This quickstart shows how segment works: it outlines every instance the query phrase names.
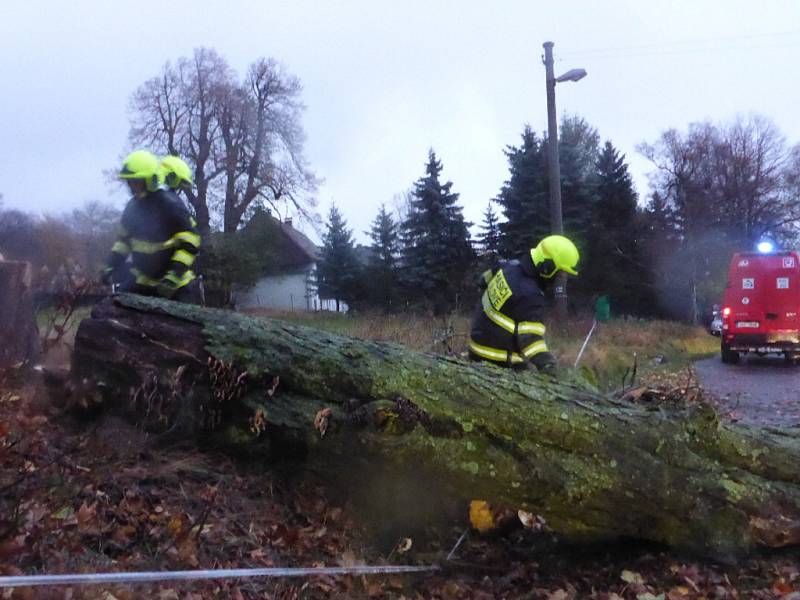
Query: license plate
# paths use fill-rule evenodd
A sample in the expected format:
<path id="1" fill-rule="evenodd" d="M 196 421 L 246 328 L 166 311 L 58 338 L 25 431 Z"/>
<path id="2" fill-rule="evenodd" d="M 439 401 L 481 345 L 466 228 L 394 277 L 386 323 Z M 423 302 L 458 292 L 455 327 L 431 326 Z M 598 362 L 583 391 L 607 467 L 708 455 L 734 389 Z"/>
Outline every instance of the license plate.
<path id="1" fill-rule="evenodd" d="M 740 321 L 735 324 L 739 328 L 758 328 L 759 326 L 759 322 L 749 321 Z"/>

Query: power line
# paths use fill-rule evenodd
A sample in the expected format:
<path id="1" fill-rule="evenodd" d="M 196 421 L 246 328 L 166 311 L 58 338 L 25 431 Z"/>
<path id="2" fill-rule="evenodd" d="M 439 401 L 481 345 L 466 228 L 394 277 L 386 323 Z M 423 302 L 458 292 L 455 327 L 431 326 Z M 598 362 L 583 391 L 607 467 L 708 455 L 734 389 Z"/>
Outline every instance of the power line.
<path id="1" fill-rule="evenodd" d="M 754 41 L 784 37 L 800 36 L 800 30 L 793 30 L 773 33 L 690 40 L 652 44 L 599 48 L 559 52 L 559 61 L 590 58 L 594 59 L 613 58 L 623 58 L 645 56 L 654 56 L 713 51 L 725 51 L 791 48 L 800 45 L 800 40 L 775 40 L 776 43 L 766 44 L 749 44 L 741 42 Z"/>
<path id="2" fill-rule="evenodd" d="M 648 57 L 674 56 L 692 54 L 709 54 L 715 52 L 725 52 L 790 49 L 800 47 L 800 42 L 791 44 L 753 46 L 733 48 L 705 48 L 689 49 L 666 51 L 657 51 L 633 53 L 625 53 L 601 55 L 587 55 L 562 58 L 557 59 L 557 62 L 591 60 L 605 60 L 628 59 Z"/>
<path id="3" fill-rule="evenodd" d="M 665 48 L 674 46 L 704 44 L 709 43 L 736 41 L 751 39 L 770 38 L 782 36 L 787 36 L 800 35 L 800 30 L 791 30 L 787 31 L 723 37 L 689 40 L 682 40 L 671 42 L 663 42 L 640 45 L 621 46 L 600 48 L 588 48 L 560 53 L 565 56 L 570 56 L 574 54 L 598 53 L 613 51 L 623 51 L 658 48 Z"/>

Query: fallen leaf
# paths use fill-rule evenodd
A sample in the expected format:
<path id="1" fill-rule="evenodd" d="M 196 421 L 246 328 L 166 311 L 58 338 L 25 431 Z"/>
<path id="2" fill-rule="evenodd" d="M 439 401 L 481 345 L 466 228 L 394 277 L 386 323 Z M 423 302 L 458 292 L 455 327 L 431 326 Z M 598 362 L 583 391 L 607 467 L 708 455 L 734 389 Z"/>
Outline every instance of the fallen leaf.
<path id="1" fill-rule="evenodd" d="M 520 521 L 525 528 L 535 531 L 542 531 L 547 523 L 544 518 L 538 515 L 519 509 L 517 515 Z"/>
<path id="2" fill-rule="evenodd" d="M 176 538 L 186 531 L 186 529 L 189 524 L 188 518 L 185 517 L 185 515 L 176 515 L 171 518 L 167 526 L 168 531 Z"/>
<path id="3" fill-rule="evenodd" d="M 518 512 L 518 516 L 520 521 L 525 528 L 530 528 L 534 525 L 535 521 L 535 514 L 520 509 Z"/>
<path id="4" fill-rule="evenodd" d="M 670 590 L 667 594 L 667 600 L 679 600 L 683 598 L 688 597 L 690 593 L 690 589 L 686 586 L 676 586 Z"/>
<path id="5" fill-rule="evenodd" d="M 320 410 L 316 414 L 314 422 L 314 426 L 320 433 L 320 437 L 324 437 L 328 426 L 329 420 L 332 414 L 332 408 L 325 408 Z"/>
<path id="6" fill-rule="evenodd" d="M 411 548 L 413 543 L 411 538 L 402 538 L 396 548 L 397 554 L 402 554 L 409 551 Z"/>
<path id="7" fill-rule="evenodd" d="M 97 501 L 89 505 L 84 501 L 76 513 L 76 517 L 79 531 L 84 532 L 88 532 L 91 528 L 90 526 L 96 517 L 96 513 Z"/>
<path id="8" fill-rule="evenodd" d="M 779 596 L 782 596 L 796 591 L 793 585 L 788 582 L 782 577 L 773 582 L 771 589 L 773 593 Z"/>
<path id="9" fill-rule="evenodd" d="M 136 532 L 136 528 L 131 525 L 125 525 L 115 529 L 112 535 L 112 538 L 114 542 L 123 547 L 127 546 L 131 542 L 131 538 Z"/>
<path id="10" fill-rule="evenodd" d="M 52 518 L 60 520 L 66 520 L 74 517 L 75 513 L 74 509 L 71 506 L 67 505 L 61 508 L 55 512 L 51 514 Z"/>
<path id="11" fill-rule="evenodd" d="M 495 528 L 495 524 L 490 505 L 485 500 L 471 500 L 469 508 L 469 518 L 471 526 L 482 534 Z"/>
<path id="12" fill-rule="evenodd" d="M 381 597 L 385 597 L 383 586 L 383 582 L 373 579 L 369 580 L 366 580 L 366 584 L 365 586 L 367 595 L 371 598 Z"/>
<path id="13" fill-rule="evenodd" d="M 633 584 L 644 585 L 644 579 L 641 574 L 633 571 L 627 570 L 623 570 L 620 577 L 623 581 L 629 584 Z"/>

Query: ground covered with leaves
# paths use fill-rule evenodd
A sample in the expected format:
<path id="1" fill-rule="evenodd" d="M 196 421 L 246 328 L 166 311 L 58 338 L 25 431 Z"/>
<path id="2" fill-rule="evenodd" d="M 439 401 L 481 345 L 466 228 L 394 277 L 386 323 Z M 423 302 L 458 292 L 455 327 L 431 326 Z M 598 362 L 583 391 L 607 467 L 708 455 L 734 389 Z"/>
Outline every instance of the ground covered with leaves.
<path id="1" fill-rule="evenodd" d="M 291 468 L 239 462 L 191 447 L 167 446 L 115 418 L 79 419 L 52 404 L 34 375 L 14 373 L 0 385 L 0 574 L 7 575 L 212 568 L 342 566 L 365 564 L 441 564 L 442 571 L 416 576 L 324 577 L 282 580 L 235 580 L 177 583 L 0 590 L 3 598 L 168 598 L 277 598 L 511 599 L 518 598 L 561 600 L 577 598 L 622 599 L 776 598 L 800 600 L 800 550 L 786 551 L 725 566 L 622 540 L 614 546 L 572 547 L 550 536 L 544 521 L 527 515 L 525 528 L 515 512 L 495 507 L 481 507 L 497 527 L 484 534 L 470 528 L 466 505 L 463 521 L 444 523 L 434 531 L 386 540 L 372 535 L 378 524 L 365 521 L 345 495 L 321 488 Z M 680 377 L 628 390 L 629 400 L 641 402 L 695 402 L 697 391 L 692 380 Z M 445 559 L 466 529 L 467 533 L 449 561 Z"/>

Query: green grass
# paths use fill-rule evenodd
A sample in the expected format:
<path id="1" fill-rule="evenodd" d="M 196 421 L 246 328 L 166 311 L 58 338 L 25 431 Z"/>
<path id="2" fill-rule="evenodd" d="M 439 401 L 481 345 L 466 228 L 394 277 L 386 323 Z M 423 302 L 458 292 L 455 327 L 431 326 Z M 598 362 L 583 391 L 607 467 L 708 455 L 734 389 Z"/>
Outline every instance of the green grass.
<path id="1" fill-rule="evenodd" d="M 682 370 L 694 360 L 712 355 L 719 351 L 719 341 L 702 328 L 669 321 L 625 320 L 619 319 L 599 324 L 588 345 L 581 360 L 580 367 L 586 377 L 601 388 L 612 389 L 620 387 L 625 373 L 631 370 L 636 359 L 638 376 L 654 373 L 666 373 Z M 426 317 L 421 315 L 339 314 L 326 312 L 314 313 L 263 311 L 253 311 L 249 314 L 283 319 L 332 332 L 371 340 L 396 342 L 418 351 L 462 355 L 466 354 L 470 320 L 466 315 L 443 318 Z M 571 367 L 591 325 L 590 320 L 573 320 L 561 325 L 551 326 L 547 336 L 549 346 L 563 367 Z"/>
<path id="2" fill-rule="evenodd" d="M 580 367 L 590 373 L 600 387 L 614 389 L 622 386 L 623 377 L 631 372 L 636 362 L 638 378 L 655 373 L 667 373 L 683 370 L 695 360 L 711 356 L 719 351 L 719 339 L 712 336 L 702 327 L 667 321 L 638 320 L 614 320 L 599 324 L 588 344 L 581 360 Z M 572 365 L 591 325 L 588 321 L 580 324 L 570 323 L 565 329 L 554 328 L 551 344 L 562 362 Z"/>

